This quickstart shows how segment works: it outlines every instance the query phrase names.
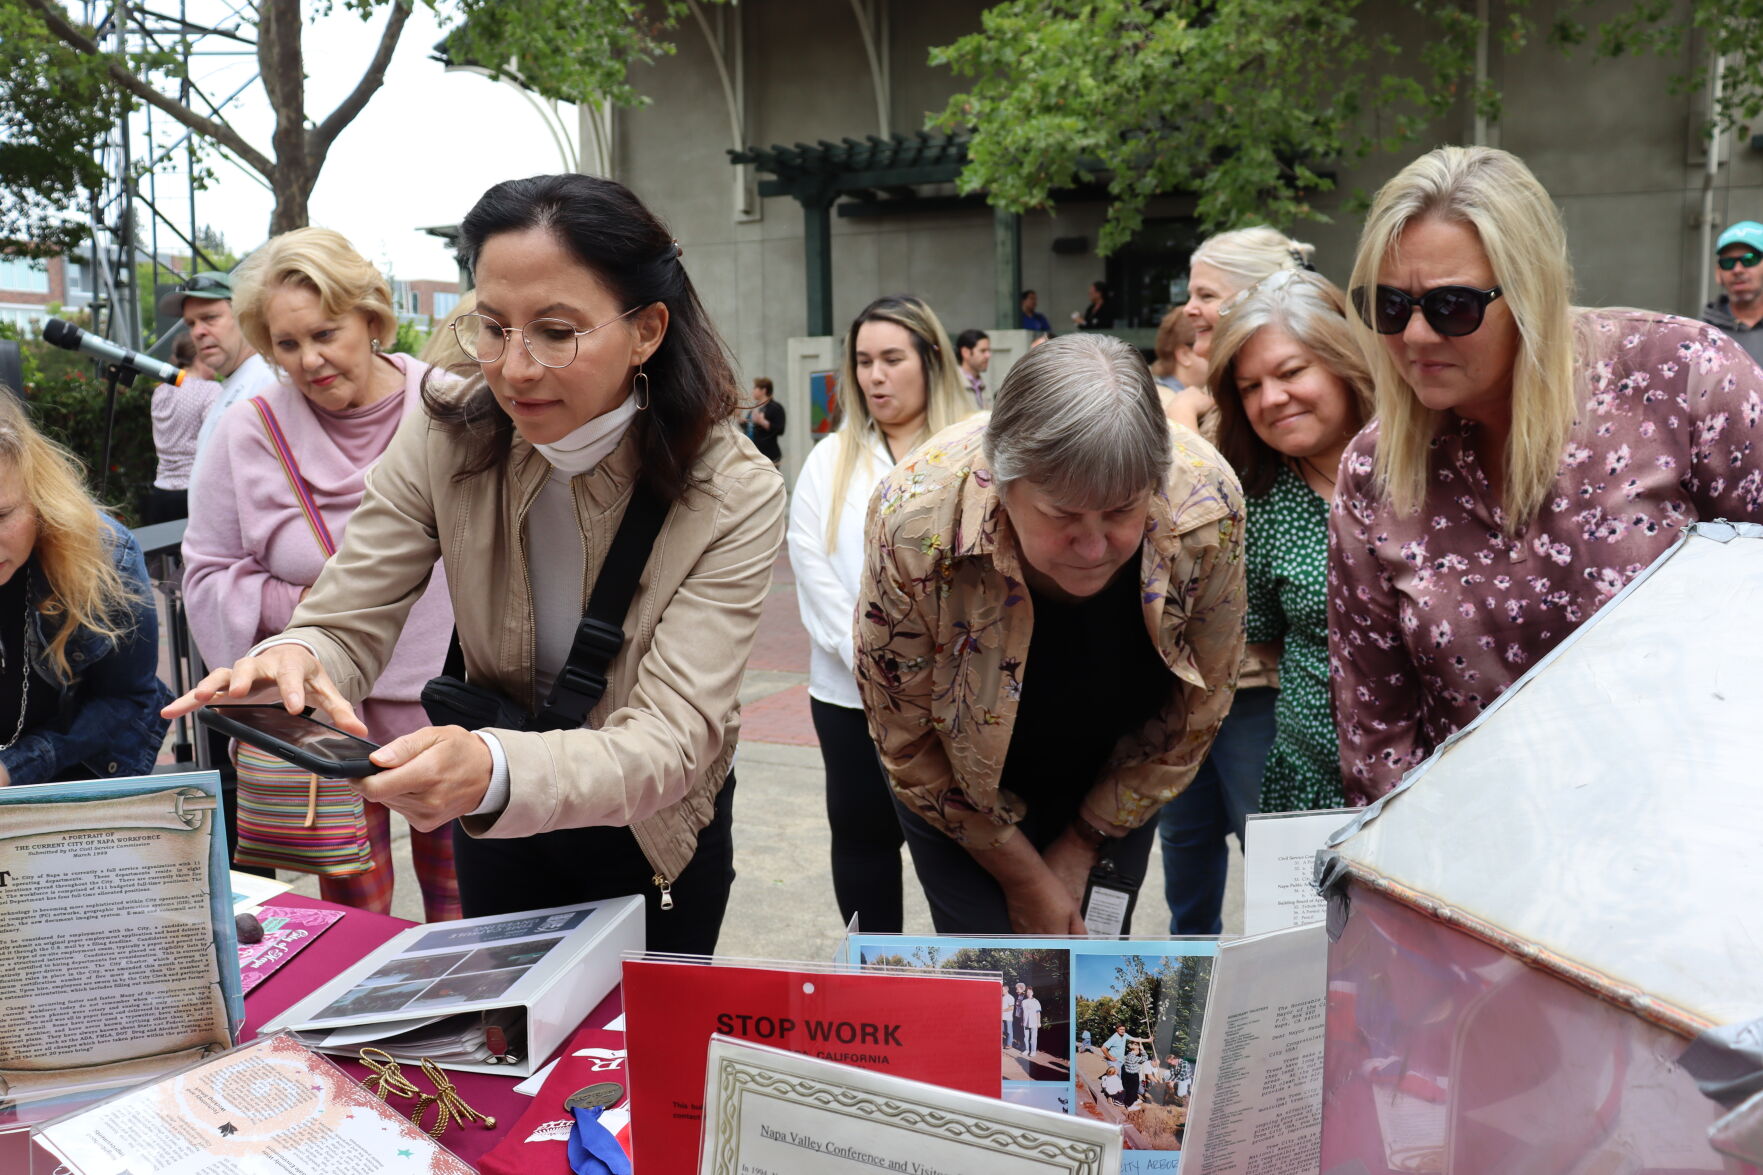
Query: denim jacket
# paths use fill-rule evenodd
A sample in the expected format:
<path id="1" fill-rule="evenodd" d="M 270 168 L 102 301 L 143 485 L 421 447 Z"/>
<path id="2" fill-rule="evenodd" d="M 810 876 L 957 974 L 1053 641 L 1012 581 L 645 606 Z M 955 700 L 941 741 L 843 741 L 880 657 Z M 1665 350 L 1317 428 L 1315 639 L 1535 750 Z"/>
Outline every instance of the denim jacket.
<path id="1" fill-rule="evenodd" d="M 138 596 L 132 626 L 115 642 L 84 628 L 73 635 L 66 648 L 72 676 L 65 680 L 46 652 L 51 638 L 48 621 L 36 608 L 49 592 L 48 584 L 35 560 L 27 565 L 32 606 L 26 633 L 37 689 L 46 683 L 59 693 L 54 717 L 47 724 L 24 731 L 13 746 L 0 752 L 0 759 L 15 786 L 67 779 L 144 775 L 152 771 L 168 725 L 158 712 L 171 699 L 170 691 L 158 678 L 158 639 L 157 616 L 142 552 L 130 532 L 105 515 L 114 563 L 125 584 Z"/>

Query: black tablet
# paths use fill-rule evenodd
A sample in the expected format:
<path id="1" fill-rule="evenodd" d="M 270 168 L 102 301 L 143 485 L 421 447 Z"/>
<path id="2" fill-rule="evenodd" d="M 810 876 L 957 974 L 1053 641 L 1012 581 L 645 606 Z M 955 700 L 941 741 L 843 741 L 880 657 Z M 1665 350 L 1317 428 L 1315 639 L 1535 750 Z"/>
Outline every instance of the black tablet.
<path id="1" fill-rule="evenodd" d="M 381 769 L 367 758 L 379 745 L 351 735 L 304 714 L 294 715 L 278 704 L 212 705 L 196 711 L 199 720 L 219 731 L 299 767 L 325 777 L 353 778 L 373 775 Z"/>

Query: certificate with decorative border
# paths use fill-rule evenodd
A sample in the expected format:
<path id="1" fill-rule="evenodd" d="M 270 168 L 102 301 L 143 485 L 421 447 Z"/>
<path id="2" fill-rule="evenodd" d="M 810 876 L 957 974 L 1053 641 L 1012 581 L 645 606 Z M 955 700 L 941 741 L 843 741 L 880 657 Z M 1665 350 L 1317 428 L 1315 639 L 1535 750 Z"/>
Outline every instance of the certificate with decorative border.
<path id="1" fill-rule="evenodd" d="M 838 1175 L 866 1171 L 926 1175 L 1102 1175 L 1119 1170 L 1123 1146 L 1116 1126 L 970 1094 L 714 1035 L 709 1045 L 699 1175 Z"/>

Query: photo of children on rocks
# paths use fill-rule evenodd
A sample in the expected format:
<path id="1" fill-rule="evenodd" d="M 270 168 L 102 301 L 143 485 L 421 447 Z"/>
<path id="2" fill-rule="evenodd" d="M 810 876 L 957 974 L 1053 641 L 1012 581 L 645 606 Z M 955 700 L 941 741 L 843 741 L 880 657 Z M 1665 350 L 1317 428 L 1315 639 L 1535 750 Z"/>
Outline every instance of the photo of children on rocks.
<path id="1" fill-rule="evenodd" d="M 1212 965 L 1211 956 L 1080 955 L 1075 959 L 1076 1013 L 1075 1079 L 1078 1113 L 1122 1126 L 1126 1149 L 1176 1151 L 1181 1149 Z"/>
<path id="2" fill-rule="evenodd" d="M 864 948 L 862 964 L 1000 972 L 1002 979 L 1000 994 L 1000 1033 L 1002 1078 L 1006 1081 L 1066 1081 L 1070 1075 L 1071 1029 L 1068 1019 L 1070 984 L 1070 955 L 1066 949 L 969 947 L 953 949 L 918 944 L 909 950 Z"/>

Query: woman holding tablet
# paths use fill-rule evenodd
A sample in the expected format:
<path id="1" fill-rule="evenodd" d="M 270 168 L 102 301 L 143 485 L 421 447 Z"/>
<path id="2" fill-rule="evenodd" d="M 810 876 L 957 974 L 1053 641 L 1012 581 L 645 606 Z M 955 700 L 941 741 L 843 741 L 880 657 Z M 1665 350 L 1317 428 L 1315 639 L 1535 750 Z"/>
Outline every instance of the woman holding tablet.
<path id="1" fill-rule="evenodd" d="M 342 729 L 362 732 L 351 702 L 370 691 L 438 555 L 447 569 L 466 683 L 507 699 L 502 718 L 477 727 L 427 726 L 374 753 L 382 772 L 361 782 L 363 793 L 430 829 L 460 818 L 455 847 L 465 915 L 475 916 L 642 892 L 647 900 L 650 949 L 712 953 L 732 881 L 732 763 L 739 722 L 737 691 L 783 533 L 783 479 L 729 424 L 737 388 L 728 361 L 665 227 L 621 184 L 576 173 L 512 181 L 491 188 L 462 222 L 462 253 L 473 270 L 479 303 L 453 327 L 469 363 L 462 385 L 435 381 L 368 478 L 368 492 L 341 547 L 284 634 L 208 677 L 169 710 L 175 714 L 272 686 L 291 710 L 314 702 Z M 633 499 L 661 513 L 607 670 L 604 692 L 578 729 L 533 729 L 521 720 L 546 702 L 571 658 L 583 611 Z"/>

